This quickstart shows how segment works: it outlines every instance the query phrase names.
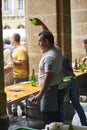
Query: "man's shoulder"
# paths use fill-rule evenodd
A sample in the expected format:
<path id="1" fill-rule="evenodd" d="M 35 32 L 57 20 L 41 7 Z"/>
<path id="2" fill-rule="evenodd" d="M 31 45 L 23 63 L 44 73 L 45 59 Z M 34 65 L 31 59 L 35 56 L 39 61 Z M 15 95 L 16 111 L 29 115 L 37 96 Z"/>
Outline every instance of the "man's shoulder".
<path id="1" fill-rule="evenodd" d="M 7 48 L 3 48 L 4 53 L 11 53 L 11 50 Z"/>
<path id="2" fill-rule="evenodd" d="M 20 52 L 18 51 L 22 52 L 20 51 L 26 51 L 25 47 L 21 45 L 21 46 L 18 47 L 13 50 Z"/>

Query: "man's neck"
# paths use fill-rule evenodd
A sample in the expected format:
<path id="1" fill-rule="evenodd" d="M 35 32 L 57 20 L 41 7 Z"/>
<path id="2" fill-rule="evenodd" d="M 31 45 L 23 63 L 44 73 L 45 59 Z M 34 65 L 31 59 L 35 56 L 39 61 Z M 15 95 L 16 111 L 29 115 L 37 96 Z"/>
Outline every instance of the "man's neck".
<path id="1" fill-rule="evenodd" d="M 46 49 L 42 52 L 44 53 L 50 50 L 55 46 L 53 45 L 51 46 L 50 46 Z"/>
<path id="2" fill-rule="evenodd" d="M 16 44 L 15 47 L 16 48 L 20 46 L 20 44 Z"/>

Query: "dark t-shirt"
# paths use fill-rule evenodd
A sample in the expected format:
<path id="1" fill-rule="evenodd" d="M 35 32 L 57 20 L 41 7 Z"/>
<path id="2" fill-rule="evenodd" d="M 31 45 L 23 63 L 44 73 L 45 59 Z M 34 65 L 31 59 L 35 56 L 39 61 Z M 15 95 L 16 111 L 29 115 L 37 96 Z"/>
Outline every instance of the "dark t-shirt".
<path id="1" fill-rule="evenodd" d="M 68 76 L 72 76 L 73 75 L 74 76 L 73 70 L 71 66 L 68 58 L 64 55 L 62 56 L 63 68 L 64 77 Z"/>

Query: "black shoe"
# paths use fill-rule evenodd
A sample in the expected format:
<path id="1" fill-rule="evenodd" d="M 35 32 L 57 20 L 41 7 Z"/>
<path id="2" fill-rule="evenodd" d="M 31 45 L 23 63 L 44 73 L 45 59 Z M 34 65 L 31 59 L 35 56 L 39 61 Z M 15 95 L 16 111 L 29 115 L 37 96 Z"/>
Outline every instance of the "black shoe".
<path id="1" fill-rule="evenodd" d="M 12 116 L 17 117 L 18 115 L 18 113 L 16 112 L 12 114 L 14 115 Z"/>
<path id="2" fill-rule="evenodd" d="M 24 112 L 22 112 L 22 116 L 26 116 L 26 113 Z"/>

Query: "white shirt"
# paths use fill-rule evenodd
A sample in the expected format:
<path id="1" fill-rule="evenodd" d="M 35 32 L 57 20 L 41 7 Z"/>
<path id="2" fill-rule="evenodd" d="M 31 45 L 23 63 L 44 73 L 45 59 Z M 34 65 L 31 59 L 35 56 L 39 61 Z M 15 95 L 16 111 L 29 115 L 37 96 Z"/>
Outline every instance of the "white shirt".
<path id="1" fill-rule="evenodd" d="M 40 87 L 41 86 L 43 86 L 44 78 L 45 80 L 45 72 L 53 72 L 53 76 L 54 74 L 53 78 L 50 83 L 50 87 L 51 86 L 61 83 L 60 82 L 63 78 L 62 63 L 62 56 L 60 48 L 58 46 L 54 46 L 53 48 L 48 51 L 44 53 L 40 61 L 39 66 L 39 75 L 38 79 Z"/>

